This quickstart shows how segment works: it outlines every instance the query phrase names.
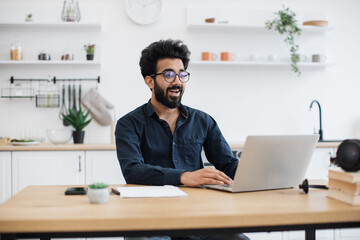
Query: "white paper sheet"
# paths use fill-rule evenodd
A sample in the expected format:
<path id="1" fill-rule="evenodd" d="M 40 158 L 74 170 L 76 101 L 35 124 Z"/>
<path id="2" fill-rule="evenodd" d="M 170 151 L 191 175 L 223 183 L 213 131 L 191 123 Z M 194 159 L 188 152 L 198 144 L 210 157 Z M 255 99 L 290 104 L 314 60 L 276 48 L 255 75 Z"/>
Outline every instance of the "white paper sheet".
<path id="1" fill-rule="evenodd" d="M 157 197 L 181 197 L 186 196 L 188 195 L 177 187 L 169 185 L 164 185 L 166 186 L 152 186 L 130 187 L 117 187 L 117 189 L 120 193 L 120 197 L 123 198 L 136 198 Z"/>

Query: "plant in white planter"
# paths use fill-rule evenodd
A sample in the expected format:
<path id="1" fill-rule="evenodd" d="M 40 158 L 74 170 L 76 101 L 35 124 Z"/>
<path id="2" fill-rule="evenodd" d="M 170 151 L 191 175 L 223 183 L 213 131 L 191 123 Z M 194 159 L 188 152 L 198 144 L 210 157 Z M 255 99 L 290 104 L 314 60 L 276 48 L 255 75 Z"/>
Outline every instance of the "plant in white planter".
<path id="1" fill-rule="evenodd" d="M 88 185 L 88 190 L 87 195 L 91 203 L 97 203 L 102 204 L 107 202 L 110 194 L 108 189 L 108 185 L 104 183 L 100 182 L 96 183 L 94 183 L 90 185 Z"/>

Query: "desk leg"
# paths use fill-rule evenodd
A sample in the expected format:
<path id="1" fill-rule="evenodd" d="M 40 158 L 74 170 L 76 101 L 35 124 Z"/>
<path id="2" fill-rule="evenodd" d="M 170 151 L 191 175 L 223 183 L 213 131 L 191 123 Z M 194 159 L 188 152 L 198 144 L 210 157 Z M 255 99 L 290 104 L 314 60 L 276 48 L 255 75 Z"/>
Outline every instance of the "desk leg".
<path id="1" fill-rule="evenodd" d="M 306 229 L 305 232 L 305 240 L 316 240 L 316 230 L 314 229 Z"/>

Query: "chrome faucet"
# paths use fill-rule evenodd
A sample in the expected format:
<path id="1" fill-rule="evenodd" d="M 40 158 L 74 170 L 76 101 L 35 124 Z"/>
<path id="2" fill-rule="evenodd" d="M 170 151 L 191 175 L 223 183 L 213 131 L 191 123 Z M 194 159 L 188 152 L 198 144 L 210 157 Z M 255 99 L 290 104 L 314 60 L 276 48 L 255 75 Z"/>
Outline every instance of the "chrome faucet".
<path id="1" fill-rule="evenodd" d="M 313 103 L 317 103 L 319 110 L 319 122 L 320 126 L 319 133 L 319 141 L 322 141 L 323 140 L 323 136 L 322 121 L 322 115 L 320 103 L 316 100 L 313 100 L 310 105 L 310 109 L 309 110 L 311 111 Z"/>

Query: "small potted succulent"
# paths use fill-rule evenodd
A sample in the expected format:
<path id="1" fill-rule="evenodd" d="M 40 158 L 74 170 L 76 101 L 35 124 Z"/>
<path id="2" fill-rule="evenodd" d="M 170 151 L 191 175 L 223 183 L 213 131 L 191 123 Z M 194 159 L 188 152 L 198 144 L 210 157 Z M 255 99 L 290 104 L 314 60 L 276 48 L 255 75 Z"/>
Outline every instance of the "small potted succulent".
<path id="1" fill-rule="evenodd" d="M 92 60 L 94 59 L 95 45 L 96 44 L 92 44 L 88 43 L 90 44 L 84 45 L 84 48 L 87 54 L 87 56 L 86 54 L 87 60 Z"/>
<path id="2" fill-rule="evenodd" d="M 91 203 L 97 203 L 102 204 L 107 202 L 110 194 L 108 189 L 108 185 L 102 182 L 98 182 L 88 185 L 88 190 L 87 195 Z"/>
<path id="3" fill-rule="evenodd" d="M 75 112 L 74 110 L 69 108 L 69 113 L 70 114 L 66 115 L 62 113 L 62 115 L 67 122 L 74 128 L 73 135 L 74 144 L 75 143 L 84 143 L 84 139 L 85 131 L 82 130 L 92 121 L 91 117 L 88 121 L 87 118 L 90 113 L 90 110 L 86 111 L 88 112 L 83 112 L 81 106 L 79 110 L 80 111 Z"/>
<path id="4" fill-rule="evenodd" d="M 28 22 L 32 22 L 33 21 L 32 14 L 27 14 L 26 17 L 25 21 Z"/>

